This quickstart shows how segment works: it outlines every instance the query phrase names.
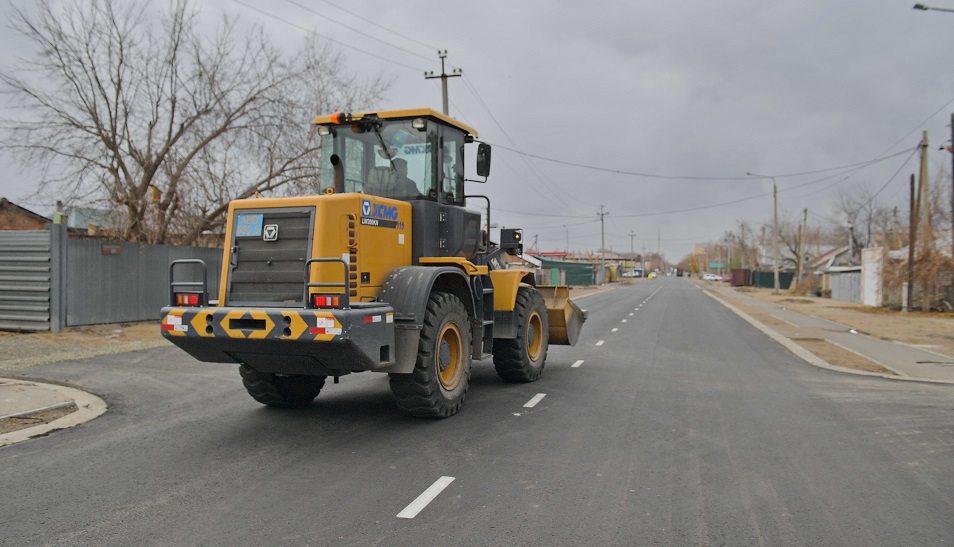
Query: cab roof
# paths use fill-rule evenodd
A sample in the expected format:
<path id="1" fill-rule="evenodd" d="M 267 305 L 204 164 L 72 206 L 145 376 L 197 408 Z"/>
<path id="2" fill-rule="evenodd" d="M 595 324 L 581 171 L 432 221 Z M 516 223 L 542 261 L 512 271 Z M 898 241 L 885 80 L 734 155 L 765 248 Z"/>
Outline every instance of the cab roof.
<path id="1" fill-rule="evenodd" d="M 457 128 L 475 137 L 478 137 L 477 131 L 471 127 L 455 119 L 429 108 L 419 108 L 415 109 L 411 109 L 371 112 L 351 113 L 352 121 L 358 121 L 364 117 L 372 114 L 382 119 L 425 118 L 430 118 Z M 316 125 L 336 125 L 335 114 L 316 117 L 312 123 Z"/>

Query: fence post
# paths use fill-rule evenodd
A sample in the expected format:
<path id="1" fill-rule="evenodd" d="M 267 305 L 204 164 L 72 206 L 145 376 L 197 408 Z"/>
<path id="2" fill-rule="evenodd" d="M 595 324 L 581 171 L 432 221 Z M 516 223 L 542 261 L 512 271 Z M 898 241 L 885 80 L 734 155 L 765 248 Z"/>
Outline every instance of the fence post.
<path id="1" fill-rule="evenodd" d="M 50 246 L 50 332 L 60 332 L 66 325 L 66 296 L 65 287 L 66 277 L 68 236 L 66 226 L 63 222 L 64 216 L 59 213 L 55 213 L 53 223 L 50 228 L 51 245 Z"/>

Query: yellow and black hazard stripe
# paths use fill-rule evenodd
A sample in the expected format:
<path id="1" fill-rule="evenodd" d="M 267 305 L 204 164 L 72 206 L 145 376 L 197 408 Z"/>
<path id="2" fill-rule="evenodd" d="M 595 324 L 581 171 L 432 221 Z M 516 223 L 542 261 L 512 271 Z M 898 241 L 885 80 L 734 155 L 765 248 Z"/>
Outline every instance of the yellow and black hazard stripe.
<path id="1" fill-rule="evenodd" d="M 287 340 L 329 342 L 341 337 L 348 337 L 352 329 L 364 325 L 393 325 L 394 318 L 393 309 L 384 307 L 356 310 L 270 309 L 218 308 L 190 308 L 173 307 L 162 309 L 161 326 L 163 335 L 168 338 L 222 338 L 252 340 Z"/>

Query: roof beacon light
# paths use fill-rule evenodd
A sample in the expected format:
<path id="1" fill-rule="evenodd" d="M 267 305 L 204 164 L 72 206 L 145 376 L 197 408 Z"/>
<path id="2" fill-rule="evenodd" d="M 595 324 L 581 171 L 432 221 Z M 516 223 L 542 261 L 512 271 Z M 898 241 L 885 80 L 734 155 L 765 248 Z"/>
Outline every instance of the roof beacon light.
<path id="1" fill-rule="evenodd" d="M 336 112 L 330 116 L 332 123 L 339 125 L 352 122 L 352 115 L 349 113 Z"/>

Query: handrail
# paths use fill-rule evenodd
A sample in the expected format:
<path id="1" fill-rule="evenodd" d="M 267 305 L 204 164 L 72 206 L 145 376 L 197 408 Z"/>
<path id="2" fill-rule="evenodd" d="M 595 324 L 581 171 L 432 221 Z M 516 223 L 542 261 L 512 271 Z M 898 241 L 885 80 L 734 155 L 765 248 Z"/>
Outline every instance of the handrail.
<path id="1" fill-rule="evenodd" d="M 171 262 L 169 271 L 170 289 L 170 305 L 176 306 L 175 295 L 175 287 L 194 287 L 199 286 L 202 290 L 202 305 L 207 305 L 209 301 L 208 298 L 207 273 L 207 265 L 202 259 L 179 259 Z M 186 281 L 174 282 L 174 271 L 176 266 L 183 264 L 197 264 L 201 265 L 202 271 L 202 281 Z"/>
<path id="2" fill-rule="evenodd" d="M 350 294 L 348 282 L 348 262 L 341 258 L 311 258 L 305 262 L 305 284 L 303 298 L 303 303 L 306 308 L 310 308 L 309 293 L 309 288 L 332 287 L 339 287 L 342 289 L 341 300 L 342 304 L 341 309 L 350 309 Z M 342 283 L 310 282 L 310 264 L 315 263 L 326 263 L 337 262 L 342 264 L 344 269 L 344 280 Z"/>

